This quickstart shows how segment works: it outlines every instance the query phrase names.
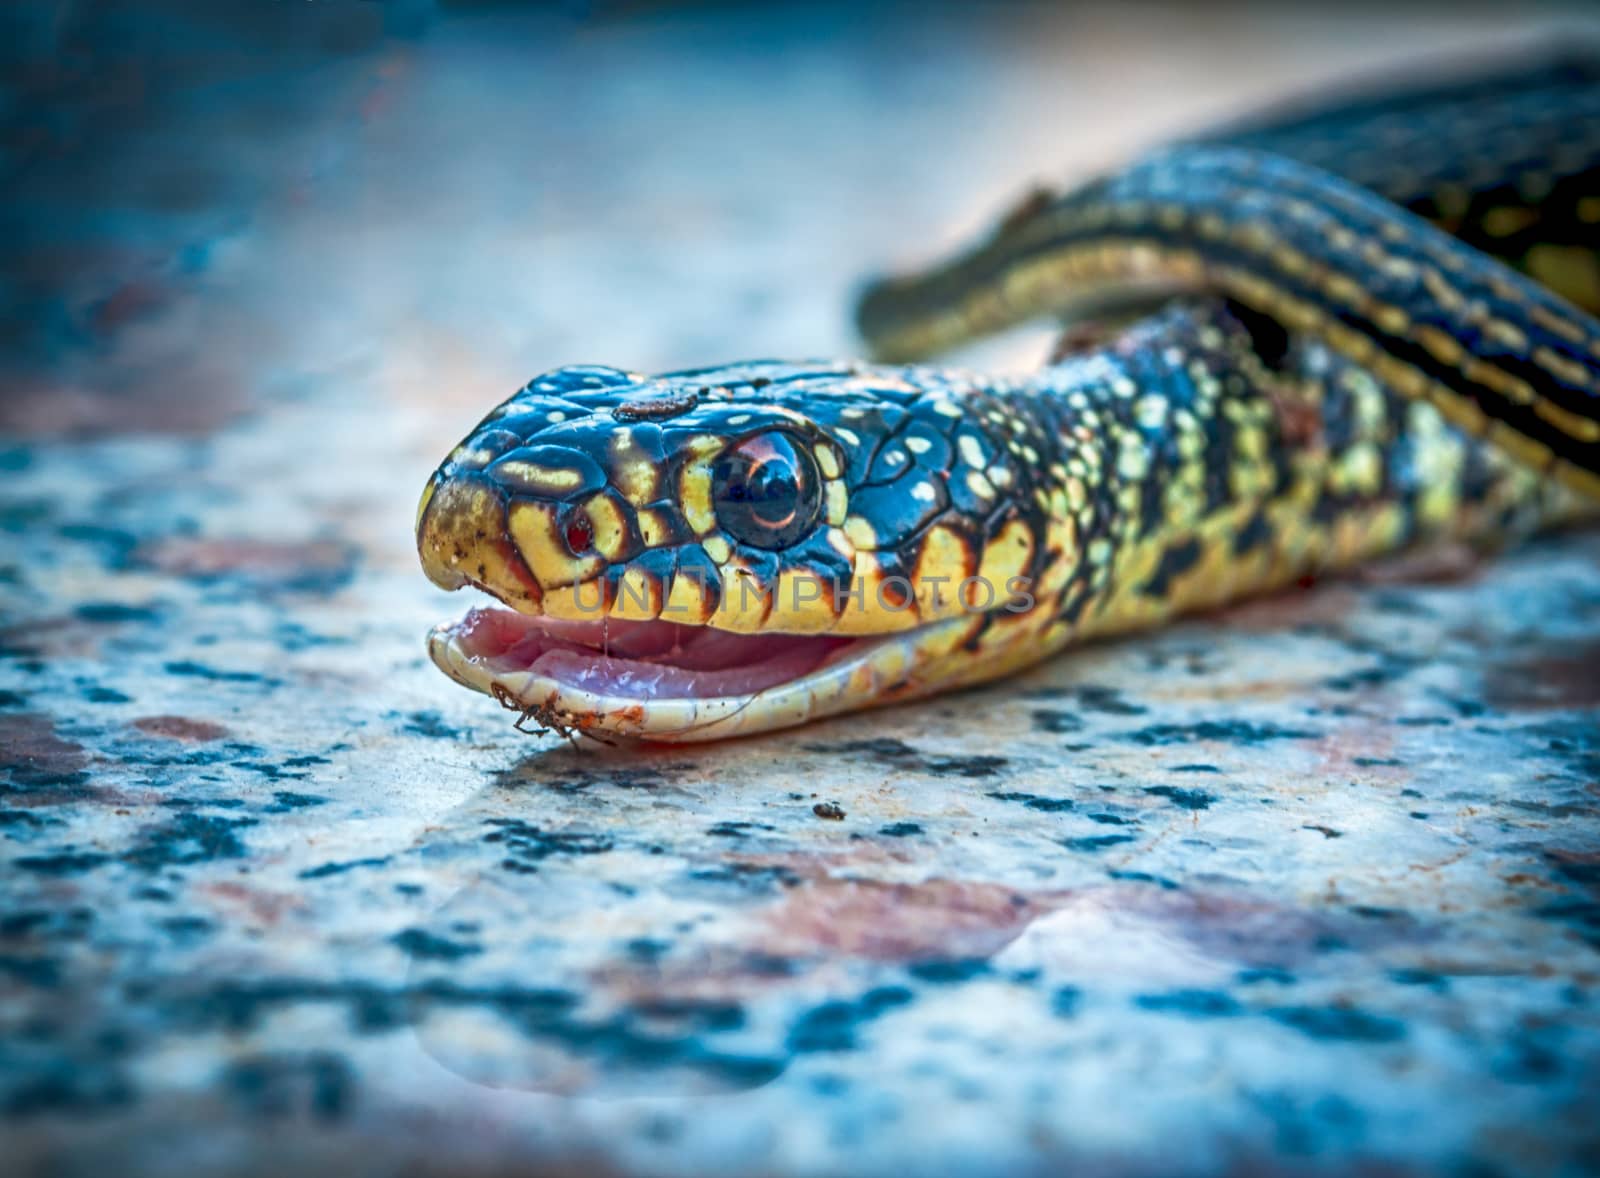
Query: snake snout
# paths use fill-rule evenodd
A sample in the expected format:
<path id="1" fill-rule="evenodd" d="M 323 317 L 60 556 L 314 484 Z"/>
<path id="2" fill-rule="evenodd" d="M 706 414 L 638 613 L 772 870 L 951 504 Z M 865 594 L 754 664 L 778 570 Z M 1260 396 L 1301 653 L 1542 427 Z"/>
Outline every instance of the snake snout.
<path id="1" fill-rule="evenodd" d="M 508 533 L 508 505 L 502 490 L 480 475 L 448 476 L 441 473 L 431 481 L 420 506 L 417 524 L 417 547 L 425 575 L 437 586 L 452 591 L 472 584 L 522 612 L 539 612 L 543 590 L 520 557 Z"/>

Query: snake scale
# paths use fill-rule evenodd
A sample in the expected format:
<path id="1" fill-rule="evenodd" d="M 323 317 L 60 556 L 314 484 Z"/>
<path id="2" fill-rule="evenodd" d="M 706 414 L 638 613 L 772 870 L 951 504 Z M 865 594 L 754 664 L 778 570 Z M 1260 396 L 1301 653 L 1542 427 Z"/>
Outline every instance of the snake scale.
<path id="1" fill-rule="evenodd" d="M 1065 193 L 1035 193 L 971 248 L 935 267 L 868 287 L 857 320 L 880 363 L 753 362 L 649 376 L 603 367 L 565 367 L 538 377 L 482 420 L 428 481 L 417 516 L 418 547 L 428 577 L 448 590 L 472 584 L 512 608 L 479 609 L 429 634 L 429 654 L 443 671 L 543 727 L 602 739 L 705 740 L 756 732 L 998 678 L 1082 639 L 1138 629 L 1432 540 L 1498 543 L 1539 526 L 1589 513 L 1600 486 L 1600 122 L 1600 68 L 1570 59 L 1278 111 L 1150 154 Z M 1077 321 L 1060 356 L 1027 377 L 996 376 L 911 361 L 1041 315 Z"/>

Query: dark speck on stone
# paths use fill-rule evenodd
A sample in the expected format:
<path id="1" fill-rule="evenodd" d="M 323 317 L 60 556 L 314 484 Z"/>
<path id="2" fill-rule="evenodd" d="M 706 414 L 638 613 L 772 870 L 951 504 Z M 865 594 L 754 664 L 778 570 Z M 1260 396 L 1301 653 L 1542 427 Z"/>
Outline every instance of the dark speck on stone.
<path id="1" fill-rule="evenodd" d="M 1009 759 L 1003 756 L 973 755 L 960 757 L 942 757 L 929 759 L 924 766 L 927 772 L 939 776 L 947 775 L 971 778 L 987 778 L 997 776 L 1009 763 Z"/>
<path id="2" fill-rule="evenodd" d="M 835 802 L 820 802 L 812 805 L 812 811 L 817 817 L 828 820 L 841 821 L 846 817 L 846 812 Z"/>
<path id="3" fill-rule="evenodd" d="M 60 963 L 54 958 L 39 956 L 27 956 L 0 954 L 0 977 L 9 977 L 25 985 L 43 989 L 56 987 L 60 979 Z"/>
<path id="4" fill-rule="evenodd" d="M 1206 791 L 1197 789 L 1189 789 L 1163 785 L 1144 788 L 1144 792 L 1150 795 L 1167 798 L 1181 808 L 1194 811 L 1206 810 L 1217 800 L 1217 796 Z"/>
<path id="5" fill-rule="evenodd" d="M 1415 968 L 1397 968 L 1389 971 L 1389 976 L 1392 981 L 1402 985 L 1427 987 L 1441 992 L 1448 988 L 1448 981 L 1443 975 L 1430 970 Z"/>
<path id="6" fill-rule="evenodd" d="M 1037 731 L 1053 734 L 1071 733 L 1083 730 L 1084 721 L 1074 713 L 1053 709 L 1036 709 L 1030 713 L 1031 726 Z"/>
<path id="7" fill-rule="evenodd" d="M 908 967 L 908 974 L 921 981 L 938 984 L 962 983 L 989 971 L 989 962 L 983 958 L 967 958 L 963 959 L 940 959 L 918 962 Z"/>
<path id="8" fill-rule="evenodd" d="M 1588 887 L 1600 886 L 1600 856 L 1558 852 L 1546 852 L 1544 857 L 1556 876 L 1565 880 Z"/>
<path id="9" fill-rule="evenodd" d="M 337 1122 L 346 1115 L 354 1098 L 355 1078 L 348 1063 L 340 1056 L 323 1050 L 301 1054 L 282 1052 L 257 1054 L 230 1062 L 222 1078 L 222 1090 L 247 1115 L 274 1120 L 300 1115 L 325 1123 Z"/>
<path id="10" fill-rule="evenodd" d="M 1240 985 L 1248 985 L 1265 982 L 1286 985 L 1295 983 L 1295 975 L 1291 972 L 1278 966 L 1260 966 L 1245 969 L 1238 972 L 1236 978 Z"/>
<path id="11" fill-rule="evenodd" d="M 1189 763 L 1172 767 L 1172 772 L 1191 773 L 1205 773 L 1220 774 L 1221 770 L 1217 766 L 1206 763 Z"/>
<path id="12" fill-rule="evenodd" d="M 771 824 L 740 821 L 723 821 L 707 827 L 706 834 L 716 837 L 740 837 L 749 833 L 761 831 L 771 831 L 775 829 Z M 842 818 L 845 814 L 841 809 L 838 816 Z M 831 817 L 831 815 L 819 814 L 820 817 Z M 813 812 L 817 813 L 817 808 L 813 806 Z"/>
<path id="13" fill-rule="evenodd" d="M 1019 803 L 1028 808 L 1044 812 L 1065 812 L 1073 809 L 1075 802 L 1071 799 L 1046 797 L 1025 792 L 1011 791 L 991 791 L 987 796 L 1001 801 Z"/>
<path id="14" fill-rule="evenodd" d="M 1227 721 L 1203 721 L 1192 724 L 1157 724 L 1131 732 L 1126 737 L 1134 743 L 1145 746 L 1160 746 L 1203 741 L 1211 741 L 1242 746 L 1250 746 L 1276 740 L 1314 738 L 1318 733 L 1273 723 L 1231 720 Z"/>
<path id="15" fill-rule="evenodd" d="M 238 768 L 251 771 L 273 780 L 283 779 L 296 780 L 304 780 L 310 777 L 310 773 L 293 771 L 282 766 L 266 762 L 258 761 L 240 760 L 232 763 Z"/>
<path id="16" fill-rule="evenodd" d="M 28 1068 L 6 1076 L 7 1083 L 0 1091 L 0 1113 L 18 1119 L 41 1114 L 70 1114 L 103 1113 L 127 1108 L 136 1102 L 137 1092 L 130 1079 L 113 1060 L 102 1058 L 76 1058 L 63 1051 L 53 1050 L 35 1059 Z"/>
<path id="17" fill-rule="evenodd" d="M 623 949 L 629 958 L 637 962 L 652 964 L 661 960 L 671 949 L 670 941 L 641 937 L 631 939 L 624 944 Z"/>
<path id="18" fill-rule="evenodd" d="M 109 861 L 110 856 L 96 852 L 63 851 L 51 854 L 19 857 L 15 862 L 18 867 L 37 874 L 52 876 L 76 875 L 93 869 Z"/>
<path id="19" fill-rule="evenodd" d="M 1343 832 L 1337 830 L 1324 825 L 1316 824 L 1303 824 L 1302 829 L 1313 831 L 1320 833 L 1327 839 L 1335 839 L 1343 837 Z"/>
<path id="20" fill-rule="evenodd" d="M 1131 716 L 1144 714 L 1149 710 L 1143 706 L 1127 702 L 1117 690 L 1099 685 L 1083 685 L 1074 689 L 1073 693 L 1082 709 L 1087 711 L 1120 716 Z"/>
<path id="21" fill-rule="evenodd" d="M 222 670 L 189 660 L 167 662 L 164 667 L 167 673 L 178 676 L 193 677 L 218 682 L 255 683 L 266 682 L 263 676 L 255 672 Z"/>
<path id="22" fill-rule="evenodd" d="M 136 845 L 122 856 L 125 862 L 147 871 L 154 871 L 162 868 L 244 857 L 247 850 L 236 831 L 257 824 L 254 818 L 230 818 L 182 811 L 166 824 L 146 830 Z"/>
<path id="23" fill-rule="evenodd" d="M 610 838 L 594 834 L 563 830 L 546 830 L 515 818 L 493 818 L 486 823 L 495 828 L 483 837 L 486 843 L 504 843 L 510 856 L 501 863 L 508 870 L 527 872 L 535 870 L 535 864 L 552 856 L 600 854 L 611 850 L 614 844 Z"/>
<path id="24" fill-rule="evenodd" d="M 1116 880 L 1154 884 L 1165 890 L 1177 890 L 1180 886 L 1175 881 L 1146 872 L 1127 870 L 1113 870 L 1107 872 L 1108 877 Z"/>
<path id="25" fill-rule="evenodd" d="M 913 822 L 897 822 L 880 827 L 879 833 L 885 836 L 899 838 L 922 834 L 923 826 Z"/>
<path id="26" fill-rule="evenodd" d="M 1298 1030 L 1314 1039 L 1383 1043 L 1400 1041 L 1406 1034 L 1405 1024 L 1396 1019 L 1373 1015 L 1352 1007 L 1330 1006 L 1295 1006 L 1266 1010 L 1268 1017 Z"/>
<path id="27" fill-rule="evenodd" d="M 181 915 L 164 919 L 160 923 L 162 928 L 177 941 L 181 943 L 189 943 L 199 940 L 213 932 L 215 927 L 211 921 L 203 917 L 190 915 Z"/>
<path id="28" fill-rule="evenodd" d="M 481 946 L 440 937 L 418 928 L 409 928 L 389 938 L 391 942 L 413 959 L 443 961 L 453 961 L 483 952 Z"/>
<path id="29" fill-rule="evenodd" d="M 303 879 L 316 879 L 339 875 L 358 868 L 383 866 L 390 861 L 390 857 L 383 856 L 328 863 L 301 871 L 296 878 Z"/>
<path id="30" fill-rule="evenodd" d="M 1113 846 L 1134 841 L 1134 835 L 1116 834 L 1114 835 L 1104 835 L 1077 837 L 1060 840 L 1061 845 L 1072 851 L 1091 853 L 1101 851 Z"/>
<path id="31" fill-rule="evenodd" d="M 297 809 L 319 806 L 327 803 L 329 799 L 325 797 L 281 790 L 274 793 L 275 804 L 266 808 L 268 813 L 279 813 Z"/>
<path id="32" fill-rule="evenodd" d="M 1086 814 L 1087 819 L 1100 825 L 1129 825 L 1130 820 L 1113 814 L 1101 812 Z"/>
<path id="33" fill-rule="evenodd" d="M 856 1034 L 860 1028 L 894 1008 L 908 1004 L 913 1000 L 912 990 L 902 986 L 883 986 L 868 991 L 855 1000 L 831 1000 L 812 1007 L 803 1013 L 792 1026 L 787 1037 L 787 1047 L 793 1053 L 830 1052 L 854 1050 L 858 1044 Z"/>
<path id="34" fill-rule="evenodd" d="M 1076 1015 L 1081 1005 L 1082 993 L 1078 987 L 1070 985 L 1059 986 L 1052 994 L 1050 1004 L 1052 1014 L 1060 1018 L 1070 1018 Z"/>
<path id="35" fill-rule="evenodd" d="M 74 609 L 74 616 L 80 620 L 96 624 L 118 624 L 136 622 L 152 622 L 160 619 L 159 611 L 148 607 L 132 606 L 116 602 L 92 601 L 81 604 Z"/>
<path id="36" fill-rule="evenodd" d="M 899 761 L 920 757 L 918 751 L 903 741 L 893 738 L 876 738 L 863 740 L 842 742 L 837 745 L 805 745 L 806 751 L 833 755 L 859 753 L 878 760 Z"/>
<path id="37" fill-rule="evenodd" d="M 431 739 L 454 741 L 465 740 L 468 734 L 467 730 L 445 723 L 440 713 L 432 710 L 411 712 L 406 718 L 406 723 L 402 726 L 405 732 Z"/>
<path id="38" fill-rule="evenodd" d="M 1136 1005 L 1147 1010 L 1199 1018 L 1211 1018 L 1231 1016 L 1240 1013 L 1241 1007 L 1234 998 L 1222 991 L 1203 989 L 1181 989 L 1167 992 L 1140 995 L 1135 998 Z"/>

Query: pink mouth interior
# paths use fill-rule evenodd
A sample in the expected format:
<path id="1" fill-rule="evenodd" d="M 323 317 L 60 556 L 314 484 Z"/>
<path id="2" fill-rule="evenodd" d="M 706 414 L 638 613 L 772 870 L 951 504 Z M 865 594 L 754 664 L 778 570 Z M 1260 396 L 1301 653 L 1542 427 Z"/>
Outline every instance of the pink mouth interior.
<path id="1" fill-rule="evenodd" d="M 665 698 L 711 698 L 752 694 L 798 678 L 819 666 L 830 654 L 859 640 L 827 636 L 747 635 L 663 621 L 582 620 L 572 621 L 525 615 L 499 608 L 475 608 L 450 630 L 459 647 L 472 661 L 484 663 L 496 674 L 530 671 L 566 686 L 600 695 L 632 699 Z"/>

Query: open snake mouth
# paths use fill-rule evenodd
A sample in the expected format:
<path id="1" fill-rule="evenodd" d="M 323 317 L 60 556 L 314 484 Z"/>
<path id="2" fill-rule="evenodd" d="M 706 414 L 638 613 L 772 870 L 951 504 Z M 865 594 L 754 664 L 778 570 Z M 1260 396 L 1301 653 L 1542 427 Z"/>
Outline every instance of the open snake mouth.
<path id="1" fill-rule="evenodd" d="M 922 639 L 945 622 L 887 635 L 854 638 L 834 635 L 748 634 L 659 620 L 558 619 L 495 607 L 477 607 L 459 621 L 434 627 L 427 640 L 433 663 L 460 684 L 488 694 L 539 727 L 570 733 L 670 741 L 706 740 L 797 723 L 838 709 L 830 704 L 849 696 L 859 706 L 904 687 Z"/>
<path id="2" fill-rule="evenodd" d="M 788 682 L 815 669 L 829 654 L 858 640 L 826 636 L 750 635 L 664 621 L 613 620 L 574 621 L 531 616 L 496 608 L 477 608 L 443 632 L 463 656 L 502 675 L 529 674 L 575 689 L 612 697 L 707 699 L 730 695 L 748 695 Z"/>

